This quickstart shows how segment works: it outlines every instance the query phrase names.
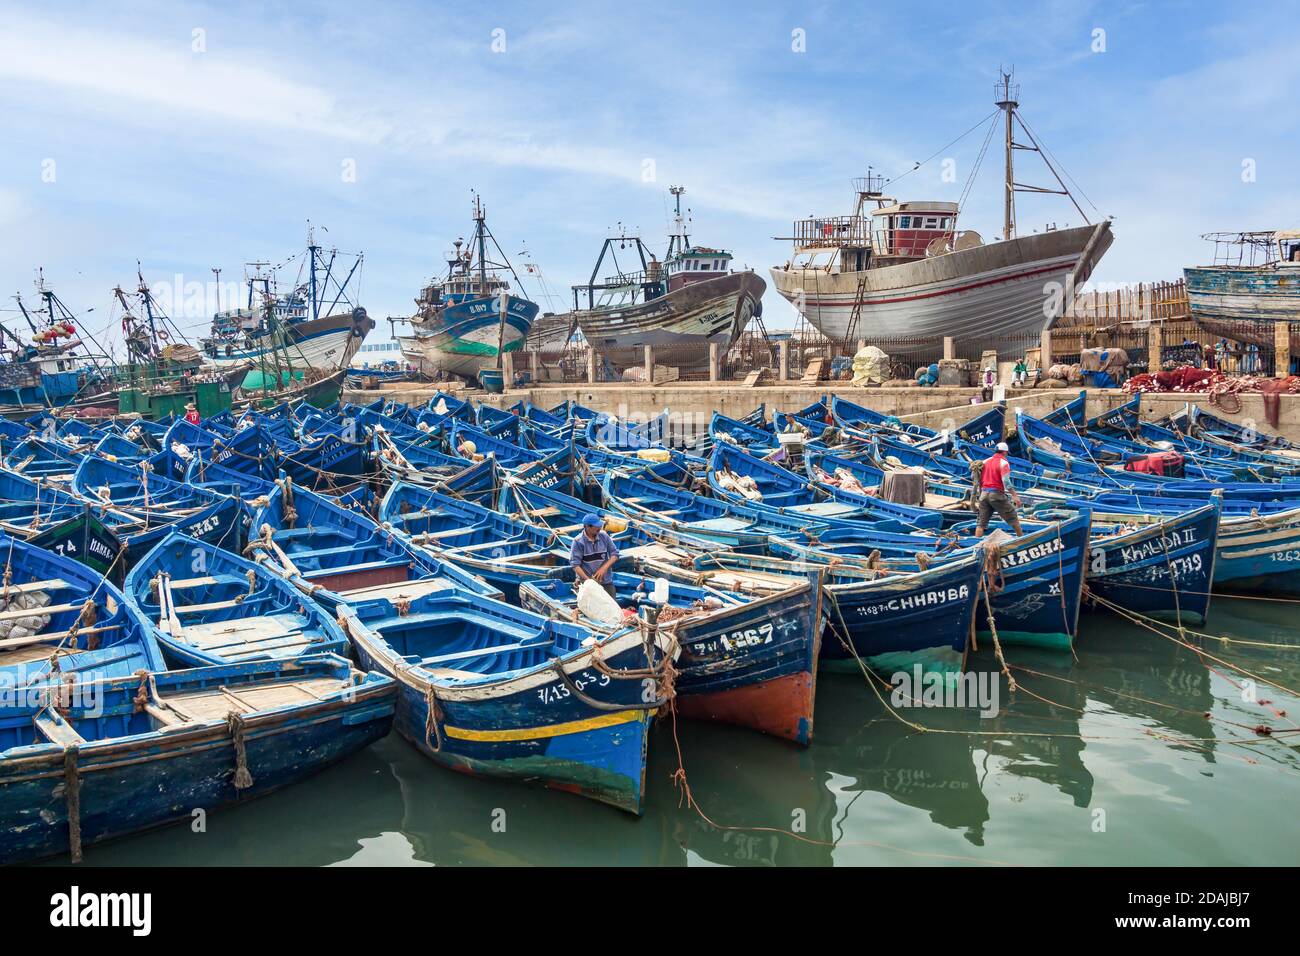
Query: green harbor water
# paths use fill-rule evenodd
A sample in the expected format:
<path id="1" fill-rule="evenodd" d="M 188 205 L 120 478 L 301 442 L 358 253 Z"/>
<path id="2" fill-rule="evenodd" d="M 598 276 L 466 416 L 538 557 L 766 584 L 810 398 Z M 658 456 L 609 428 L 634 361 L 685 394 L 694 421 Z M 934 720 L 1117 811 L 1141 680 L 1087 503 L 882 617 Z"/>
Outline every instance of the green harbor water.
<path id="1" fill-rule="evenodd" d="M 1260 682 L 1251 701 L 1239 672 L 1106 613 L 1084 615 L 1077 656 L 1006 648 L 1020 686 L 1012 697 L 1001 682 L 999 715 L 983 720 L 973 711 L 929 708 L 901 711 L 911 721 L 949 733 L 917 732 L 894 717 L 859 675 L 823 675 L 819 680 L 814 744 L 807 750 L 729 727 L 679 722 L 677 731 L 691 792 L 715 826 L 681 802 L 671 776 L 678 766 L 672 725 L 662 723 L 652 738 L 646 814 L 640 820 L 566 794 L 460 776 L 434 765 L 395 735 L 294 788 L 207 817 L 206 833 L 179 825 L 86 850 L 88 865 L 932 865 L 937 864 L 1292 865 L 1300 851 L 1300 743 L 1295 734 L 1258 735 L 1252 728 L 1266 724 L 1278 731 L 1300 725 L 1300 700 Z M 1283 648 L 1198 640 L 1200 650 L 1282 687 L 1300 688 L 1300 605 L 1216 598 L 1208 632 Z M 972 663 L 992 670 L 994 657 L 983 649 Z"/>

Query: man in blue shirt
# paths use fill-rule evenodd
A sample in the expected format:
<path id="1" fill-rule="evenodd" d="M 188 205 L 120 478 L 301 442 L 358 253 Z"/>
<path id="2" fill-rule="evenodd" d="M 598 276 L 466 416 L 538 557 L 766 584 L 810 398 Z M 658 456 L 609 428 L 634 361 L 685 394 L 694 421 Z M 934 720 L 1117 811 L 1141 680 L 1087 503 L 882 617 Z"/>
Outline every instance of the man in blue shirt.
<path id="1" fill-rule="evenodd" d="M 583 581 L 590 578 L 603 586 L 614 597 L 615 591 L 609 573 L 610 569 L 618 559 L 618 550 L 610 535 L 603 530 L 603 522 L 599 515 L 589 514 L 583 520 L 583 530 L 574 540 L 571 549 L 571 564 L 575 572 L 575 587 L 580 586 Z"/>

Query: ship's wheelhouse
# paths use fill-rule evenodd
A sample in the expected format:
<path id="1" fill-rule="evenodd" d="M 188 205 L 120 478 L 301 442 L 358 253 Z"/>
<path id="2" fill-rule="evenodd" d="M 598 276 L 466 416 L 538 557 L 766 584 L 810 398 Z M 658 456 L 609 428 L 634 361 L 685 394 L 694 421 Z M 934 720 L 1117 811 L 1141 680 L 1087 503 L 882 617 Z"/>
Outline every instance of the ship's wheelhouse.
<path id="1" fill-rule="evenodd" d="M 1284 263 L 1300 264 L 1300 231 L 1277 232 L 1276 236 L 1280 261 Z"/>
<path id="2" fill-rule="evenodd" d="M 664 264 L 669 290 L 673 291 L 686 285 L 724 275 L 729 272 L 732 256 L 729 252 L 703 247 L 692 247 L 668 259 Z"/>
<path id="3" fill-rule="evenodd" d="M 872 246 L 877 257 L 913 258 L 924 257 L 931 244 L 937 239 L 951 240 L 956 230 L 957 204 L 946 202 L 903 202 L 872 211 Z"/>

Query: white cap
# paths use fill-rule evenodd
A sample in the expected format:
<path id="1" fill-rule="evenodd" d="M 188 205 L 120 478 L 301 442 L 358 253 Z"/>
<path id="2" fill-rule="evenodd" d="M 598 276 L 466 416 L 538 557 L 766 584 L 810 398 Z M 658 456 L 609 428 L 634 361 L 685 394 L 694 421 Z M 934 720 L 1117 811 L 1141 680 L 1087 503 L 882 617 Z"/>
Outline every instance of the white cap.
<path id="1" fill-rule="evenodd" d="M 1009 447 L 1006 442 L 999 442 L 996 446 L 996 450 L 1000 452 L 1009 452 Z"/>

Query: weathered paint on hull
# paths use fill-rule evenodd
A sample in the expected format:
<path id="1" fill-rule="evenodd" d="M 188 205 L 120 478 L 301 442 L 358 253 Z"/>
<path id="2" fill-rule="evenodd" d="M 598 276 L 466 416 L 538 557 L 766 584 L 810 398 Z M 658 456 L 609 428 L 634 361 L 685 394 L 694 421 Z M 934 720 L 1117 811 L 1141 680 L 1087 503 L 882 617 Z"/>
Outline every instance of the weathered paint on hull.
<path id="1" fill-rule="evenodd" d="M 1218 508 L 1210 507 L 1111 539 L 1090 541 L 1087 584 L 1092 592 L 1133 612 L 1192 623 L 1204 623 L 1208 614 L 1215 563 L 1219 516 Z"/>
<path id="2" fill-rule="evenodd" d="M 253 782 L 249 788 L 235 789 L 236 752 L 225 723 L 197 730 L 84 744 L 77 755 L 81 843 L 85 846 L 169 824 L 192 820 L 193 808 L 219 809 L 260 797 L 305 778 L 387 736 L 393 724 L 394 700 L 392 683 L 385 681 L 377 690 L 360 690 L 350 701 L 336 700 L 283 712 L 248 716 L 244 736 L 246 760 Z M 69 834 L 64 753 L 23 758 L 11 751 L 0 767 L 0 860 L 9 863 L 69 853 Z"/>
<path id="3" fill-rule="evenodd" d="M 331 371 L 348 367 L 363 342 L 365 336 L 374 326 L 374 321 L 367 318 L 357 323 L 351 313 L 341 313 L 287 326 L 290 341 L 287 345 L 269 342 L 255 344 L 253 348 L 232 347 L 229 353 L 222 347 L 216 347 L 215 353 L 205 352 L 206 360 L 219 367 L 226 368 L 250 362 L 258 364 L 271 361 L 277 353 L 282 364 L 286 353 L 291 364 L 298 369 L 304 364 L 315 368 Z"/>
<path id="4" fill-rule="evenodd" d="M 1281 263 L 1272 266 L 1242 267 L 1227 266 L 1188 268 L 1184 270 L 1189 308 L 1193 319 L 1212 333 L 1269 348 L 1274 346 L 1274 329 L 1268 323 L 1300 323 L 1300 264 Z M 1292 349 L 1300 348 L 1300 336 L 1292 333 Z"/>
<path id="5" fill-rule="evenodd" d="M 462 772 L 522 781 L 583 796 L 638 815 L 642 812 L 649 725 L 655 711 L 644 706 L 644 681 L 611 678 L 592 667 L 566 671 L 572 684 L 591 692 L 595 687 L 611 710 L 595 709 L 574 696 L 552 672 L 475 687 L 435 689 L 437 711 L 431 716 L 428 688 L 416 671 L 390 675 L 390 662 L 375 657 L 365 639 L 354 634 L 354 646 L 360 666 L 396 677 L 399 684 L 395 725 L 398 732 L 434 762 Z M 644 667 L 645 661 L 639 644 L 605 659 L 606 666 L 614 670 Z"/>
<path id="6" fill-rule="evenodd" d="M 733 724 L 806 745 L 812 741 L 815 692 L 815 673 L 810 670 L 724 691 L 679 697 L 676 704 L 678 713 L 688 718 Z"/>
<path id="7" fill-rule="evenodd" d="M 771 269 L 777 291 L 800 310 L 808 321 L 829 337 L 840 342 L 850 331 L 860 280 L 866 279 L 862 305 L 854 336 L 871 340 L 872 336 L 910 338 L 953 336 L 958 340 L 1039 332 L 1052 324 L 1068 304 L 1061 291 L 1081 286 L 1112 241 L 1109 223 L 1036 234 L 916 261 L 858 272 L 828 273 L 821 270 Z M 891 343 L 890 352 L 907 353 L 907 344 Z"/>
<path id="8" fill-rule="evenodd" d="M 927 572 L 921 588 L 915 574 L 859 585 L 834 583 L 827 588 L 825 611 L 827 631 L 821 646 L 820 666 L 836 671 L 857 671 L 857 658 L 882 676 L 913 669 L 918 663 L 926 673 L 959 674 L 963 667 L 979 586 L 980 567 L 976 558 Z M 845 646 L 845 640 L 851 642 L 852 650 Z"/>
<path id="9" fill-rule="evenodd" d="M 1242 591 L 1279 595 L 1300 595 L 1300 509 L 1292 509 L 1281 513 L 1259 517 L 1226 519 L 1221 523 L 1214 575 L 1215 590 Z"/>
<path id="10" fill-rule="evenodd" d="M 1000 558 L 1002 584 L 991 600 L 999 640 L 1003 643 L 1068 651 L 1077 632 L 1089 539 L 1090 519 L 1086 515 L 1057 526 L 1029 534 L 1015 542 Z M 977 636 L 990 640 L 992 635 L 987 626 L 987 613 L 982 607 L 977 614 Z"/>
<path id="11" fill-rule="evenodd" d="M 675 634 L 683 649 L 676 663 L 679 673 L 676 682 L 679 710 L 686 715 L 735 724 L 807 745 L 811 742 L 814 712 L 816 663 L 821 641 L 821 594 L 816 582 L 803 587 L 708 616 L 702 622 L 689 622 Z"/>
<path id="12" fill-rule="evenodd" d="M 513 352 L 521 348 L 531 328 L 539 307 L 528 300 L 510 296 L 503 330 L 497 300 L 474 300 L 450 306 L 442 313 L 441 322 L 415 325 L 416 335 L 397 337 L 404 357 L 425 374 L 447 373 L 472 378 L 485 368 L 497 365 L 498 351 Z"/>
<path id="13" fill-rule="evenodd" d="M 518 728 L 531 736 L 511 739 L 507 723 L 489 729 L 492 721 L 464 720 L 474 726 L 457 726 L 458 714 L 450 706 L 440 703 L 447 715 L 441 726 L 444 742 L 439 746 L 436 733 L 430 731 L 428 704 L 422 692 L 404 684 L 399 693 L 395 729 L 433 761 L 459 772 L 517 780 L 579 795 L 637 815 L 642 814 L 650 712 L 641 709 L 614 714 L 593 714 L 557 725 L 574 728 L 568 732 L 551 733 L 555 728 Z"/>
<path id="14" fill-rule="evenodd" d="M 656 351 L 656 360 L 662 364 L 694 369 L 707 366 L 710 343 L 717 343 L 723 354 L 759 310 L 766 283 L 752 272 L 739 272 L 704 281 L 695 282 L 659 298 L 623 309 L 577 312 L 576 318 L 586 340 L 615 367 L 620 369 L 640 365 L 644 359 L 644 347 L 649 346 Z"/>

